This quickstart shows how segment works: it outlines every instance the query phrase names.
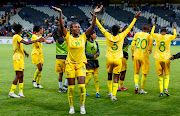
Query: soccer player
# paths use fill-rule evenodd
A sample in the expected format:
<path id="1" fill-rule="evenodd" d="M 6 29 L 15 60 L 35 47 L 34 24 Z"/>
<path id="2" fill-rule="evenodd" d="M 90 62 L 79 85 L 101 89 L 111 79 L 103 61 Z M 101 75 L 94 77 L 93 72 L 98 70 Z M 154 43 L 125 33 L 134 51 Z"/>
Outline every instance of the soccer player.
<path id="1" fill-rule="evenodd" d="M 86 41 L 85 48 L 85 52 L 87 60 L 86 69 L 86 78 L 85 83 L 86 89 L 89 82 L 91 79 L 92 74 L 93 74 L 95 87 L 96 89 L 96 93 L 95 97 L 98 98 L 100 97 L 99 92 L 99 82 L 98 75 L 99 69 L 98 71 L 99 63 L 97 57 L 99 57 L 100 52 L 99 51 L 99 47 L 97 41 L 95 41 L 95 40 L 97 36 L 95 31 L 93 31 Z M 86 96 L 90 96 L 87 94 L 86 92 Z"/>
<path id="2" fill-rule="evenodd" d="M 71 36 L 69 32 L 68 34 L 63 24 L 62 17 L 62 11 L 61 9 L 56 7 L 51 7 L 53 8 L 58 11 L 59 11 L 60 15 L 59 21 L 60 19 L 60 25 L 62 29 L 64 38 L 67 43 L 68 50 L 68 54 L 66 60 L 66 69 L 65 67 L 66 78 L 68 78 L 68 97 L 70 108 L 69 114 L 73 114 L 75 113 L 73 104 L 74 100 L 73 98 L 74 96 L 75 81 L 75 77 L 77 77 L 78 81 L 78 86 L 80 93 L 80 100 L 81 104 L 80 111 L 81 114 L 86 114 L 85 107 L 85 97 L 86 91 L 85 84 L 86 68 L 85 63 L 86 65 L 87 61 L 85 54 L 85 43 L 88 36 L 90 36 L 90 35 L 94 29 L 95 26 L 96 16 L 97 15 L 93 14 L 93 20 L 91 25 L 86 32 L 81 35 L 79 35 L 80 31 L 80 27 L 79 23 L 75 22 L 72 23 L 70 27 L 70 30 L 72 34 Z M 100 8 L 96 8 L 95 11 L 95 13 L 100 11 Z"/>
<path id="3" fill-rule="evenodd" d="M 170 60 L 179 59 L 180 57 L 180 52 L 175 55 L 172 55 L 170 59 Z"/>
<path id="4" fill-rule="evenodd" d="M 43 61 L 44 63 L 43 59 L 42 44 L 42 42 L 36 42 L 38 43 L 33 43 L 33 48 L 31 53 L 33 65 L 34 63 L 37 67 L 37 69 L 34 75 L 33 81 L 32 82 L 34 87 L 39 88 L 44 88 L 40 85 L 41 75 L 41 74 L 43 66 Z M 32 40 L 36 40 L 42 37 L 41 35 L 43 34 L 43 27 L 39 26 L 34 26 L 33 28 L 33 32 L 36 33 L 32 35 Z M 44 40 L 43 42 L 48 43 L 46 44 L 50 44 L 54 42 L 54 41 L 49 42 L 45 40 L 46 39 L 52 35 L 52 33 L 50 33 L 49 35 L 48 33 L 48 37 L 47 35 Z"/>
<path id="5" fill-rule="evenodd" d="M 23 44 L 29 45 L 30 44 L 37 42 L 43 41 L 43 38 L 38 39 L 34 41 L 27 41 L 29 42 L 24 41 L 22 37 L 19 35 L 22 34 L 22 26 L 20 24 L 16 24 L 15 26 L 14 24 L 13 30 L 14 30 L 16 34 L 13 37 L 13 52 L 14 50 L 13 57 L 13 61 L 14 69 L 16 73 L 16 74 L 15 78 L 11 87 L 11 89 L 8 96 L 10 97 L 17 98 L 21 97 L 25 97 L 23 93 L 23 76 L 24 74 L 23 75 L 24 69 L 24 53 L 26 57 L 29 57 L 29 55 L 23 48 Z M 18 82 L 19 80 L 19 92 L 17 96 L 14 92 L 16 88 Z"/>
<path id="6" fill-rule="evenodd" d="M 152 36 L 148 33 L 149 31 L 149 26 L 148 24 L 144 24 L 142 28 L 143 32 L 140 32 L 136 33 L 131 45 L 132 57 L 134 64 L 134 77 L 135 89 L 135 93 L 139 93 L 139 87 L 138 83 L 139 79 L 140 68 L 142 68 L 142 74 L 141 83 L 141 87 L 140 94 L 148 94 L 146 93 L 148 92 L 144 91 L 146 83 L 147 78 L 147 74 L 149 74 L 149 65 L 150 67 L 149 60 L 149 54 L 151 54 L 153 47 L 153 41 Z M 134 48 L 135 46 L 135 50 Z"/>
<path id="7" fill-rule="evenodd" d="M 117 91 L 126 90 L 128 89 L 125 87 L 123 87 L 125 77 L 127 68 L 128 53 L 129 42 L 127 38 L 127 37 L 124 38 L 123 49 L 123 54 L 122 63 L 122 67 L 120 75 L 119 87 L 118 87 Z M 122 33 L 127 27 L 126 25 L 122 30 Z"/>
<path id="8" fill-rule="evenodd" d="M 170 64 L 170 60 L 169 60 L 171 56 L 170 51 L 170 47 L 171 41 L 175 39 L 177 37 L 176 26 L 175 24 L 174 27 L 174 35 L 167 34 L 167 32 L 166 28 L 162 28 L 160 32 L 160 34 L 158 34 L 154 33 L 155 27 L 155 23 L 153 23 L 153 27 L 151 31 L 151 34 L 154 39 L 155 39 L 156 43 L 156 48 L 154 53 L 153 56 L 155 59 L 155 63 L 157 75 L 159 76 L 159 83 L 160 95 L 158 96 L 162 97 L 163 95 L 163 70 L 165 74 L 164 85 L 164 93 L 168 96 L 170 95 L 168 91 L 169 80 Z"/>
<path id="9" fill-rule="evenodd" d="M 66 78 L 64 86 L 62 88 L 62 81 L 63 73 L 65 73 L 65 62 L 68 52 L 66 40 L 65 42 L 64 40 L 62 31 L 60 27 L 57 28 L 54 28 L 56 29 L 52 32 L 54 33 L 52 34 L 54 39 L 56 43 L 56 59 L 55 72 L 58 73 L 59 73 L 59 91 L 60 93 L 68 91 L 67 90 L 68 81 Z"/>
<path id="10" fill-rule="evenodd" d="M 106 66 L 108 74 L 108 86 L 109 92 L 108 96 L 112 97 L 111 98 L 111 101 L 113 101 L 117 100 L 116 95 L 118 87 L 118 83 L 119 77 L 121 71 L 122 63 L 123 53 L 122 46 L 123 48 L 124 39 L 130 31 L 133 26 L 135 23 L 137 19 L 137 18 L 141 13 L 141 11 L 137 13 L 136 12 L 135 17 L 132 22 L 129 26 L 124 32 L 120 33 L 119 32 L 119 26 L 117 25 L 113 25 L 111 28 L 111 30 L 112 34 L 106 31 L 99 22 L 100 21 L 96 20 L 96 23 L 101 32 L 103 33 L 106 38 L 107 43 L 106 60 Z M 112 88 L 112 73 L 114 74 L 114 78 L 113 89 Z"/>

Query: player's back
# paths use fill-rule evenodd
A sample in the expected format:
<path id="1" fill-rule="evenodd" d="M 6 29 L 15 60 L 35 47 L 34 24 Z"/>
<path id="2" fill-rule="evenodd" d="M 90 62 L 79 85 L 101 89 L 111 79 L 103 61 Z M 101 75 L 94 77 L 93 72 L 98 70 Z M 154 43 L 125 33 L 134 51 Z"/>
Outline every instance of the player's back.
<path id="1" fill-rule="evenodd" d="M 107 46 L 106 57 L 109 58 L 122 58 L 123 57 L 122 46 L 123 48 L 124 39 L 124 35 L 123 37 L 122 33 L 118 34 L 119 35 L 113 36 L 113 35 L 109 33 L 108 37 L 106 37 L 107 42 Z"/>
<path id="2" fill-rule="evenodd" d="M 40 42 L 35 42 L 37 43 L 33 43 L 32 47 L 33 45 L 32 54 L 37 53 L 42 53 L 42 43 Z M 32 36 L 32 41 L 34 41 L 42 37 L 43 36 L 38 36 L 34 34 Z"/>
<path id="3" fill-rule="evenodd" d="M 168 34 L 165 35 L 157 34 L 156 35 L 154 38 L 156 42 L 156 47 L 155 51 L 153 55 L 154 58 L 161 60 L 168 60 L 171 56 L 170 51 L 170 47 L 172 39 L 172 35 Z"/>
<path id="4" fill-rule="evenodd" d="M 153 41 L 151 35 L 145 32 L 140 32 L 136 33 L 134 38 L 133 41 L 135 42 L 136 48 L 135 46 L 135 51 L 133 55 L 134 57 L 138 58 L 142 58 L 149 57 L 149 47 L 153 46 Z"/>
<path id="5" fill-rule="evenodd" d="M 20 35 L 17 34 L 13 36 L 13 48 L 14 54 L 13 52 L 13 57 L 18 57 L 19 59 L 21 55 L 22 56 L 24 57 L 24 53 L 23 50 L 24 52 L 23 48 L 23 44 L 19 42 L 23 39 L 22 38 Z"/>

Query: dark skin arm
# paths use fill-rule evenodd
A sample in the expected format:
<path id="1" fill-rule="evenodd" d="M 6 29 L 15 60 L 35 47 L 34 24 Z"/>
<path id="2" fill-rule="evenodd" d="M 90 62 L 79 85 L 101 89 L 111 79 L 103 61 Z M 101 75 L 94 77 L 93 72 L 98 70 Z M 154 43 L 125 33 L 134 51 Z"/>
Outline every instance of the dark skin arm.
<path id="1" fill-rule="evenodd" d="M 62 10 L 59 8 L 52 6 L 52 8 L 60 13 L 59 20 L 60 26 L 63 32 L 63 36 L 65 37 L 67 33 L 66 29 L 63 24 L 62 14 Z"/>
<path id="2" fill-rule="evenodd" d="M 40 38 L 34 41 L 29 41 L 21 40 L 20 42 L 27 45 L 38 42 L 43 42 L 44 40 L 44 38 Z"/>
<path id="3" fill-rule="evenodd" d="M 94 10 L 94 12 L 93 14 L 90 10 L 91 15 L 93 16 L 93 20 L 91 25 L 86 32 L 86 36 L 90 36 L 90 35 L 94 29 L 96 24 L 96 13 L 102 11 L 100 10 L 104 7 L 103 6 L 102 4 L 100 8 L 96 7 Z"/>
<path id="4" fill-rule="evenodd" d="M 24 53 L 27 58 L 29 57 L 29 55 L 24 49 Z"/>

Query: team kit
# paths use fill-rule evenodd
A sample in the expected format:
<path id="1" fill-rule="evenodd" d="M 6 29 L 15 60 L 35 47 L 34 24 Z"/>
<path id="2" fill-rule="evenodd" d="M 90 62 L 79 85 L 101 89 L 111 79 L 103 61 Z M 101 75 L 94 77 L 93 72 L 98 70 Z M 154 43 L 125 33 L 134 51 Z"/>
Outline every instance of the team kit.
<path id="1" fill-rule="evenodd" d="M 59 74 L 59 92 L 67 92 L 70 109 L 69 111 L 70 115 L 75 113 L 74 106 L 74 97 L 75 79 L 77 78 L 80 95 L 80 104 L 81 102 L 80 111 L 81 114 L 86 114 L 85 105 L 85 100 L 86 96 L 90 96 L 86 93 L 86 89 L 88 89 L 88 84 L 93 76 L 96 92 L 95 98 L 100 98 L 99 90 L 98 67 L 99 67 L 98 58 L 100 54 L 99 46 L 96 40 L 97 35 L 94 29 L 96 25 L 105 37 L 107 45 L 106 55 L 106 65 L 108 81 L 107 80 L 109 93 L 108 94 L 112 101 L 116 101 L 118 99 L 116 97 L 117 91 L 126 90 L 127 88 L 123 87 L 125 77 L 127 68 L 128 52 L 129 43 L 127 37 L 127 35 L 133 27 L 141 12 L 136 13 L 133 20 L 129 26 L 122 29 L 117 25 L 112 26 L 109 31 L 103 28 L 95 15 L 102 10 L 103 6 L 101 5 L 100 7 L 96 7 L 93 12 L 89 11 L 92 16 L 92 23 L 90 27 L 86 31 L 86 32 L 80 35 L 80 25 L 77 21 L 72 23 L 69 30 L 65 29 L 62 14 L 62 9 L 55 7 L 51 6 L 54 10 L 59 12 L 59 26 L 52 32 L 54 33 L 49 33 L 47 37 L 42 37 L 43 31 L 43 27 L 39 26 L 34 26 L 33 30 L 32 41 L 24 41 L 21 35 L 23 27 L 19 24 L 15 25 L 13 28 L 16 34 L 13 37 L 13 63 L 16 74 L 15 78 L 12 85 L 8 96 L 15 98 L 25 97 L 23 93 L 23 83 L 24 61 L 24 56 L 29 57 L 29 55 L 23 48 L 23 44 L 27 45 L 32 44 L 33 48 L 31 54 L 33 64 L 35 64 L 37 68 L 34 74 L 34 77 L 32 82 L 34 87 L 43 88 L 40 84 L 41 77 L 41 73 L 43 69 L 43 62 L 42 42 L 50 44 L 55 42 L 56 46 L 56 59 L 55 72 Z M 134 64 L 134 73 L 135 93 L 146 94 L 145 87 L 150 65 L 149 58 L 149 54 L 151 54 L 153 49 L 153 38 L 156 43 L 155 51 L 153 55 L 155 62 L 156 72 L 159 77 L 159 81 L 160 97 L 163 97 L 165 93 L 165 95 L 169 96 L 168 87 L 169 83 L 170 61 L 171 54 L 170 53 L 170 45 L 172 40 L 176 39 L 177 35 L 176 30 L 176 24 L 174 27 L 174 35 L 167 34 L 167 30 L 164 28 L 161 29 L 160 33 L 154 33 L 155 29 L 155 23 L 154 23 L 150 33 L 150 27 L 147 23 L 142 26 L 142 32 L 136 33 L 131 44 L 132 57 Z M 140 68 L 142 73 L 141 85 L 139 88 L 139 78 Z M 14 92 L 19 81 L 19 92 L 17 96 Z M 52 35 L 54 39 L 54 41 L 49 42 L 45 40 Z M 64 72 L 66 77 L 64 86 L 62 84 L 62 80 L 63 74 Z M 165 73 L 164 83 L 163 81 L 163 72 Z"/>

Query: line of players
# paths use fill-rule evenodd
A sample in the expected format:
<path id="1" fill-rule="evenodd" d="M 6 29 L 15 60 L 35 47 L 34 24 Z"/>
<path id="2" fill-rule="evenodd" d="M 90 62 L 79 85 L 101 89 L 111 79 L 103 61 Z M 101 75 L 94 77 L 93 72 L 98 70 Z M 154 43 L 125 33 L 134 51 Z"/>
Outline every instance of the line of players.
<path id="1" fill-rule="evenodd" d="M 63 92 L 62 85 L 62 80 L 63 72 L 65 72 L 67 79 L 65 83 L 65 88 L 66 90 L 68 80 L 68 97 L 70 108 L 69 114 L 74 114 L 75 112 L 73 104 L 74 98 L 75 76 L 78 80 L 78 87 L 80 91 L 80 99 L 81 103 L 80 112 L 82 114 L 86 114 L 85 107 L 85 100 L 86 92 L 86 88 L 91 78 L 92 73 L 93 74 L 96 90 L 96 97 L 99 98 L 99 91 L 98 68 L 99 66 L 97 58 L 100 54 L 98 44 L 95 40 L 96 36 L 94 31 L 95 23 L 106 38 L 107 43 L 106 60 L 106 66 L 108 74 L 108 86 L 109 92 L 108 96 L 110 96 L 112 101 L 117 100 L 116 96 L 117 90 L 118 90 L 128 89 L 123 87 L 124 80 L 127 68 L 127 61 L 128 53 L 127 55 L 128 43 L 124 48 L 124 55 L 123 52 L 123 46 L 124 40 L 127 35 L 135 23 L 141 12 L 136 13 L 134 18 L 129 27 L 123 30 L 122 33 L 119 33 L 119 26 L 116 25 L 112 26 L 111 30 L 112 34 L 106 31 L 99 22 L 96 17 L 96 13 L 100 11 L 103 6 L 99 8 L 97 6 L 94 10 L 94 13 L 90 12 L 92 14 L 93 18 L 92 24 L 85 34 L 79 35 L 80 31 L 80 25 L 76 22 L 71 24 L 70 32 L 65 29 L 63 25 L 62 14 L 62 10 L 56 7 L 51 7 L 60 13 L 60 19 L 59 17 L 60 26 L 53 35 L 53 37 L 56 41 L 56 65 L 55 70 L 59 75 L 59 92 Z M 170 60 L 170 42 L 177 37 L 176 26 L 174 26 L 174 35 L 168 35 L 166 29 L 161 29 L 161 34 L 154 34 L 155 27 L 155 23 L 151 31 L 151 34 L 149 34 L 149 25 L 145 24 L 143 26 L 143 32 L 136 33 L 131 46 L 132 56 L 134 63 L 134 71 L 135 93 L 139 93 L 139 87 L 138 82 L 139 78 L 140 68 L 142 68 L 141 90 L 140 93 L 145 94 L 148 92 L 144 91 L 148 72 L 149 74 L 149 54 L 151 54 L 153 46 L 153 37 L 156 42 L 156 48 L 154 54 L 156 70 L 159 77 L 160 96 L 163 96 L 163 70 L 165 71 L 164 88 L 165 94 L 169 97 L 168 88 L 169 82 Z M 34 41 L 26 42 L 19 36 L 21 33 L 20 29 L 15 29 L 16 25 L 13 29 L 18 33 L 13 38 L 13 47 L 14 53 L 13 58 L 14 68 L 16 72 L 16 76 L 10 91 L 9 96 L 12 97 L 18 97 L 14 93 L 17 83 L 19 78 L 19 86 L 20 90 L 19 95 L 24 96 L 22 92 L 23 82 L 24 58 L 24 54 L 27 55 L 27 54 L 22 47 L 22 43 L 27 44 L 31 44 L 37 42 L 42 42 L 46 39 L 38 36 Z M 37 62 L 41 64 L 41 67 L 36 63 L 38 69 L 37 70 L 34 77 L 33 85 L 36 86 L 36 75 L 39 75 L 41 71 L 43 62 L 39 62 Z M 121 71 L 120 88 L 118 89 L 118 84 L 119 78 Z M 112 85 L 112 74 L 114 81 Z M 39 61 L 40 57 L 35 57 Z"/>

